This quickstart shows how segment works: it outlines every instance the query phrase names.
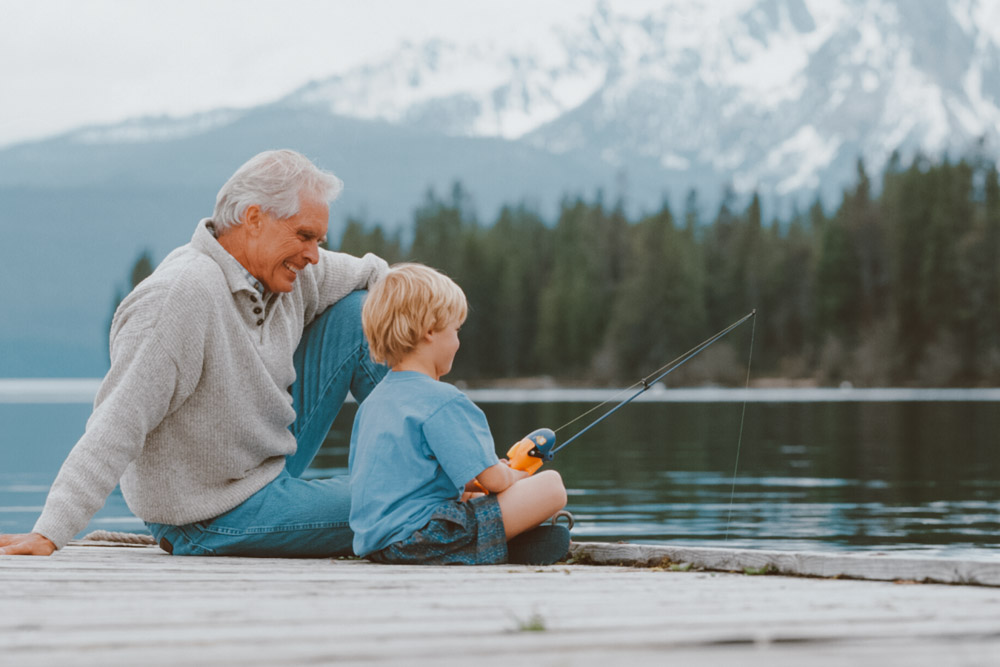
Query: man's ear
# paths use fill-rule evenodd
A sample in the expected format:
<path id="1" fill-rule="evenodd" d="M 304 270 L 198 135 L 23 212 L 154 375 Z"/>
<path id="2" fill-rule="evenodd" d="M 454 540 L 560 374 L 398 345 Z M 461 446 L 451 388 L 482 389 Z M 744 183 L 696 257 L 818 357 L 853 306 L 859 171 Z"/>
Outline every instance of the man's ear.
<path id="1" fill-rule="evenodd" d="M 246 226 L 247 232 L 250 236 L 255 237 L 260 234 L 264 220 L 264 213 L 259 205 L 254 204 L 247 207 L 244 212 L 242 218 L 242 224 Z"/>

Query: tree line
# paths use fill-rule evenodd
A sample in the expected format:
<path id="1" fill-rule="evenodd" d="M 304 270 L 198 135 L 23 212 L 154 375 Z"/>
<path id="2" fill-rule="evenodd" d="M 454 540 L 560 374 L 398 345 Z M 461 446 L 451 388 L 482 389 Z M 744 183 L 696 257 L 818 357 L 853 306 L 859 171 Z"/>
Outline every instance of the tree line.
<path id="1" fill-rule="evenodd" d="M 606 203 L 602 196 L 563 198 L 555 221 L 548 221 L 524 204 L 504 206 L 489 225 L 476 220 L 469 195 L 458 182 L 444 198 L 430 190 L 415 212 L 411 229 L 393 231 L 350 218 L 335 249 L 357 255 L 370 251 L 391 262 L 418 261 L 442 270 L 463 287 L 471 309 L 461 334 L 462 344 L 450 379 L 471 381 L 550 376 L 562 382 L 595 384 L 630 383 L 671 360 L 754 309 L 752 375 L 835 385 L 848 382 L 856 386 L 979 386 L 1000 384 L 1000 183 L 995 163 L 983 158 L 933 162 L 919 155 L 906 164 L 895 153 L 885 167 L 877 194 L 862 161 L 858 160 L 856 181 L 828 213 L 818 197 L 807 210 L 764 221 L 759 195 L 741 210 L 727 191 L 713 220 L 702 220 L 697 192 L 691 190 L 677 213 L 665 200 L 657 211 L 629 219 L 622 201 Z M 746 324 L 670 376 L 670 384 L 743 384 L 750 358 L 751 325 Z M 130 279 L 133 286 L 153 269 L 148 251 L 137 260 Z"/>
<path id="2" fill-rule="evenodd" d="M 419 261 L 442 270 L 462 286 L 471 304 L 452 378 L 470 380 L 547 375 L 569 382 L 628 383 L 656 369 L 756 307 L 752 363 L 753 377 L 778 377 L 834 385 L 848 381 L 856 386 L 980 386 L 1000 382 L 1000 187 L 996 165 L 984 158 L 933 162 L 919 155 L 906 164 L 895 153 L 886 165 L 877 194 L 860 159 L 855 184 L 844 192 L 838 206 L 828 212 L 818 199 L 805 211 L 795 211 L 786 219 L 763 220 L 759 195 L 740 211 L 731 192 L 726 194 L 713 220 L 701 220 L 697 193 L 691 190 L 678 213 L 665 201 L 657 211 L 629 220 L 622 203 L 568 197 L 561 202 L 557 219 L 551 223 L 524 205 L 504 206 L 490 225 L 478 222 L 460 183 L 444 198 L 430 191 L 415 213 L 410 236 L 350 218 L 337 248 L 352 255 L 373 252 L 392 262 Z M 742 384 L 749 358 L 750 332 L 746 325 L 670 376 L 671 384 Z"/>

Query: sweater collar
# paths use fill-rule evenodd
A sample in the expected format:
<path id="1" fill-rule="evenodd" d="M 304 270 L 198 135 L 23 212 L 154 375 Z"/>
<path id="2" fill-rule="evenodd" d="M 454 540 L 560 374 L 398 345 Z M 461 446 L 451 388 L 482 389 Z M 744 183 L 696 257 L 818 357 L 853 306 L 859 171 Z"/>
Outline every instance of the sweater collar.
<path id="1" fill-rule="evenodd" d="M 247 271 L 216 239 L 211 228 L 212 222 L 209 217 L 201 220 L 196 228 L 191 243 L 192 247 L 211 257 L 221 268 L 232 293 L 243 291 L 255 292 L 253 285 L 247 279 Z"/>

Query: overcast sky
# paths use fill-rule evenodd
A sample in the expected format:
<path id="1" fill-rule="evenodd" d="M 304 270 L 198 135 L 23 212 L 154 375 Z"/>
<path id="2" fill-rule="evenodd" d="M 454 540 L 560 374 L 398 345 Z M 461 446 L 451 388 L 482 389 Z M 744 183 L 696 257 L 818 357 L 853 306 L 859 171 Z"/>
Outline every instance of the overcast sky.
<path id="1" fill-rule="evenodd" d="M 403 40 L 418 42 L 436 36 L 462 41 L 468 39 L 527 40 L 555 21 L 565 21 L 591 11 L 595 0 L 175 0 L 0 0 L 0 13 L 5 29 L 0 44 L 0 146 L 57 133 L 88 124 L 114 122 L 141 115 L 180 115 L 222 107 L 250 106 L 275 99 L 311 80 L 330 76 L 388 51 Z M 641 10 L 658 0 L 611 0 L 615 9 Z"/>

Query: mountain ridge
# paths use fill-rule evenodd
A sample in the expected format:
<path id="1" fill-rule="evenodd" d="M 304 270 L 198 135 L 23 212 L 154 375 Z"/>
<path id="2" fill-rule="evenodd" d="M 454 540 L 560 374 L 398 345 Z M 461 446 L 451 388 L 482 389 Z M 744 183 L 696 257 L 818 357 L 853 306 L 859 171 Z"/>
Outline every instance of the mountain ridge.
<path id="1" fill-rule="evenodd" d="M 599 163 L 616 180 L 660 182 L 652 191 L 635 187 L 624 195 L 647 207 L 667 190 L 674 201 L 694 187 L 711 202 L 727 187 L 745 198 L 756 190 L 779 213 L 818 194 L 830 201 L 854 179 L 854 163 L 861 156 L 876 175 L 893 153 L 963 156 L 974 150 L 1000 156 L 1000 28 L 987 29 L 993 17 L 1000 25 L 1000 4 L 994 0 L 840 0 L 748 0 L 734 3 L 670 3 L 641 15 L 618 14 L 600 2 L 587 19 L 554 28 L 545 42 L 458 44 L 438 39 L 419 44 L 404 44 L 383 58 L 309 84 L 269 104 L 251 109 L 221 109 L 181 118 L 134 119 L 117 125 L 82 128 L 55 138 L 63 155 L 69 147 L 165 143 L 210 134 L 262 111 L 307 112 L 374 122 L 447 137 L 502 139 L 558 156 L 573 153 Z M 0 184 L 39 184 L 22 181 L 43 141 L 11 146 L 1 152 L 10 168 L 0 171 Z M 518 192 L 479 193 L 485 200 L 516 199 Z M 399 220 L 412 200 L 383 218 Z"/>
<path id="2" fill-rule="evenodd" d="M 262 149 L 284 147 L 300 150 L 345 180 L 345 194 L 331 209 L 331 234 L 335 237 L 347 216 L 405 231 L 428 189 L 445 194 L 456 180 L 470 193 L 479 220 L 492 221 L 501 205 L 525 202 L 551 222 L 564 196 L 623 200 L 630 217 L 656 209 L 667 199 L 676 211 L 694 189 L 705 214 L 712 215 L 727 188 L 744 200 L 759 192 L 767 217 L 782 216 L 793 207 L 806 208 L 817 196 L 830 203 L 855 182 L 857 158 L 863 158 L 876 188 L 881 169 L 892 154 L 996 158 L 1000 153 L 1000 3 L 996 0 L 840 0 L 744 0 L 740 2 L 675 2 L 647 12 L 625 14 L 598 3 L 590 16 L 555 27 L 546 41 L 511 39 L 471 45 L 438 41 L 405 45 L 381 59 L 303 87 L 268 104 L 242 109 L 222 109 L 178 118 L 162 116 L 91 127 L 0 149 L 0 222 L 10 249 L 0 264 L 0 281 L 28 287 L 4 295 L 5 317 L 0 323 L 0 375 L 100 375 L 106 364 L 106 322 L 112 297 L 139 251 L 149 249 L 156 260 L 188 239 L 198 219 L 211 214 L 215 192 L 239 164 Z M 38 243 L 28 221 L 45 223 L 46 243 Z"/>

